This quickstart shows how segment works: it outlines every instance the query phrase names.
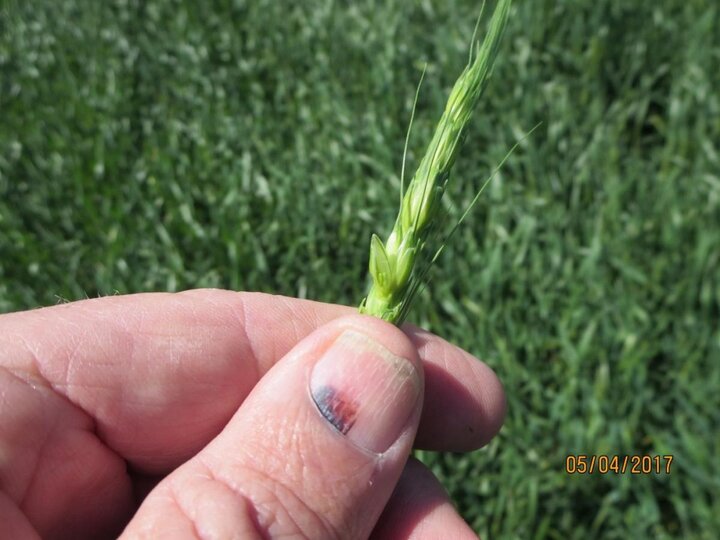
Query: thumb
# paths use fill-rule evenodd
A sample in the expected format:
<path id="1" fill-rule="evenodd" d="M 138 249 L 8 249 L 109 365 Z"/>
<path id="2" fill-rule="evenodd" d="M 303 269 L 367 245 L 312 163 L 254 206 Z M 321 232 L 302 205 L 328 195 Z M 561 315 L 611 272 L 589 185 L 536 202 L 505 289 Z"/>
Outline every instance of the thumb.
<path id="1" fill-rule="evenodd" d="M 333 321 L 304 339 L 263 377 L 221 434 L 199 454 L 168 477 L 148 496 L 125 534 L 167 532 L 176 537 L 184 532 L 190 536 L 215 537 L 256 535 L 260 537 L 366 538 L 371 532 L 397 482 L 410 451 L 420 417 L 424 384 L 421 364 L 414 346 L 398 328 L 374 318 L 355 315 Z"/>

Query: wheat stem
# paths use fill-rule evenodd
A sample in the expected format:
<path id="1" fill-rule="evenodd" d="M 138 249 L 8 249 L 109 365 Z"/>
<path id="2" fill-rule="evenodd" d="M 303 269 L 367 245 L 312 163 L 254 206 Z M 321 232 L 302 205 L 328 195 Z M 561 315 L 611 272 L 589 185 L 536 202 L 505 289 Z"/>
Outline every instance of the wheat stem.
<path id="1" fill-rule="evenodd" d="M 428 258 L 428 243 L 436 231 L 442 209 L 440 203 L 465 133 L 465 129 L 479 100 L 487 85 L 509 15 L 511 0 L 499 0 L 490 22 L 488 32 L 473 60 L 471 44 L 470 60 L 455 84 L 434 134 L 417 170 L 402 196 L 400 210 L 392 231 L 384 244 L 376 234 L 371 237 L 369 269 L 373 284 L 360 307 L 361 312 L 379 317 L 395 324 L 400 324 L 404 319 L 428 267 L 436 257 Z"/>

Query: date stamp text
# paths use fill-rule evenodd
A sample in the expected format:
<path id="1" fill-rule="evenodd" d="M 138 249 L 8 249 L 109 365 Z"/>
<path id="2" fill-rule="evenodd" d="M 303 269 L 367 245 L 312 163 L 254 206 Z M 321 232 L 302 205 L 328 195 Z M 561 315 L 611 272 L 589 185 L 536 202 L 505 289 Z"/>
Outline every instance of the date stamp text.
<path id="1" fill-rule="evenodd" d="M 591 455 L 579 454 L 577 455 L 568 455 L 565 460 L 565 472 L 569 474 L 633 474 L 637 475 L 642 474 L 646 475 L 653 474 L 670 474 L 673 459 L 673 455 L 627 455 L 623 456 L 615 455 Z"/>

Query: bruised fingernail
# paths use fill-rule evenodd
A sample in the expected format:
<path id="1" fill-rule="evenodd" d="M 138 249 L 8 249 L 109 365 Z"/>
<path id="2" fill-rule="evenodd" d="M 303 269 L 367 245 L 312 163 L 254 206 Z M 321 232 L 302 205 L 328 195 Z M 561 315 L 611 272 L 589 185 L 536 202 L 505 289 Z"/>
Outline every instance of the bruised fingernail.
<path id="1" fill-rule="evenodd" d="M 420 389 L 420 377 L 414 365 L 408 360 L 394 354 L 381 344 L 360 332 L 349 330 L 342 333 L 318 361 L 313 370 L 310 382 L 311 395 L 320 413 L 334 429 L 345 435 L 354 443 L 363 448 L 376 453 L 383 452 L 389 448 L 402 432 L 418 400 Z"/>

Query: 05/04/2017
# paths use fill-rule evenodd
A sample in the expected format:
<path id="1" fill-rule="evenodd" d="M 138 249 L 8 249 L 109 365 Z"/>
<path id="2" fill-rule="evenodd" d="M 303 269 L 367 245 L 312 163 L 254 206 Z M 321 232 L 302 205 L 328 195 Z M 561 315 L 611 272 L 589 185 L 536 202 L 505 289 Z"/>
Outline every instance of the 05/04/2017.
<path id="1" fill-rule="evenodd" d="M 619 474 L 670 474 L 671 465 L 673 460 L 673 455 L 652 456 L 648 455 L 628 455 L 622 456 L 577 454 L 579 455 L 568 455 L 565 460 L 565 472 L 569 474 L 592 474 L 596 472 L 602 474 L 614 473 Z"/>

